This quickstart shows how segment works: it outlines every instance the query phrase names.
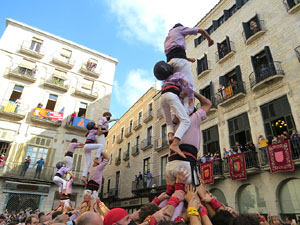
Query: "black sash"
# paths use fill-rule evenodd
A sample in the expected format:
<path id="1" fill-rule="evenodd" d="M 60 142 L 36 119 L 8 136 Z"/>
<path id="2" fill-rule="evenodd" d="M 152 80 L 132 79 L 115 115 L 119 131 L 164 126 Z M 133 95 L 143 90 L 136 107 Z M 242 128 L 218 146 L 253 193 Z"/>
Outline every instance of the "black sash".
<path id="1" fill-rule="evenodd" d="M 200 182 L 197 175 L 200 170 L 199 164 L 198 166 L 197 163 L 197 155 L 198 151 L 196 147 L 192 145 L 186 144 L 183 144 L 179 145 L 179 147 L 184 153 L 186 157 L 187 158 L 183 158 L 177 154 L 174 154 L 172 151 L 171 154 L 168 158 L 169 163 L 170 162 L 176 160 L 186 161 L 190 162 L 191 170 L 192 181 L 193 185 L 198 186 L 200 185 Z M 196 172 L 196 178 L 195 176 L 194 172 L 195 174 Z M 189 154 L 185 154 L 185 152 L 187 153 Z M 191 156 L 192 155 L 194 156 Z"/>
<path id="2" fill-rule="evenodd" d="M 99 184 L 93 180 L 89 180 L 87 183 L 86 188 L 88 190 L 94 191 L 98 191 L 99 187 Z"/>
<path id="3" fill-rule="evenodd" d="M 57 176 L 61 178 L 62 176 L 60 173 L 56 173 L 55 176 Z"/>
<path id="4" fill-rule="evenodd" d="M 107 133 L 103 133 L 105 137 L 108 135 L 108 131 Z M 103 130 L 107 130 L 104 128 L 100 129 Z"/>
<path id="5" fill-rule="evenodd" d="M 68 152 L 70 151 L 66 152 L 65 156 L 73 157 L 73 152 Z"/>
<path id="6" fill-rule="evenodd" d="M 187 59 L 186 53 L 184 49 L 180 47 L 177 47 L 173 49 L 166 55 L 167 57 L 167 61 L 168 63 L 171 59 L 176 58 L 180 58 Z"/>

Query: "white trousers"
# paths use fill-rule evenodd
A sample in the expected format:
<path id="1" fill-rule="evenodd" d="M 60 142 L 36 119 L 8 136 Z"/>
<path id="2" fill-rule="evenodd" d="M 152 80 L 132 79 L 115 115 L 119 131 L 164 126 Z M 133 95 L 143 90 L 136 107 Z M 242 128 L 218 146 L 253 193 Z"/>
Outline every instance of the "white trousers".
<path id="1" fill-rule="evenodd" d="M 174 127 L 171 114 L 171 111 L 176 115 L 180 122 L 178 128 L 173 136 L 181 139 L 184 134 L 189 128 L 190 124 L 190 120 L 178 96 L 175 94 L 171 92 L 166 92 L 168 93 L 164 93 L 161 97 L 161 105 L 166 122 L 167 126 L 167 130 L 168 134 L 171 133 L 169 132 L 174 133 Z"/>
<path id="2" fill-rule="evenodd" d="M 100 136 L 96 135 L 96 140 L 97 144 L 102 144 L 104 147 L 106 143 L 105 142 L 105 135 L 103 134 L 100 135 L 98 135 Z"/>
<path id="3" fill-rule="evenodd" d="M 90 166 L 91 164 L 91 151 L 96 150 L 97 150 L 95 157 L 100 158 L 101 154 L 104 150 L 104 145 L 100 144 L 85 144 L 84 149 L 84 151 L 86 162 L 83 172 L 82 176 L 86 177 Z"/>
<path id="4" fill-rule="evenodd" d="M 53 181 L 54 183 L 58 185 L 59 189 L 59 193 L 63 192 L 61 191 L 64 190 L 66 189 L 66 181 L 60 177 L 58 176 L 54 176 Z"/>
<path id="5" fill-rule="evenodd" d="M 194 86 L 193 75 L 188 60 L 180 58 L 173 58 L 167 63 L 170 65 L 174 68 L 174 72 L 180 72 L 185 75 L 191 84 L 193 88 L 193 90 L 195 90 Z M 183 104 L 186 111 L 189 116 L 193 111 L 194 109 L 194 104 L 190 105 L 189 106 L 189 101 L 188 97 L 185 97 L 183 101 Z"/>
<path id="6" fill-rule="evenodd" d="M 191 170 L 190 162 L 186 161 L 178 160 L 173 160 L 175 161 L 168 162 L 166 166 L 166 174 L 171 181 L 175 181 L 176 179 L 177 173 L 178 173 L 180 168 L 183 168 L 187 170 L 188 172 L 188 178 L 186 182 L 186 184 L 188 184 L 192 183 Z"/>
<path id="7" fill-rule="evenodd" d="M 65 156 L 63 162 L 65 163 L 66 167 L 70 169 L 71 172 L 72 170 L 73 164 L 72 166 L 73 162 L 73 157 L 67 156 Z M 66 180 L 70 180 L 71 179 L 71 175 L 69 174 L 66 175 Z"/>

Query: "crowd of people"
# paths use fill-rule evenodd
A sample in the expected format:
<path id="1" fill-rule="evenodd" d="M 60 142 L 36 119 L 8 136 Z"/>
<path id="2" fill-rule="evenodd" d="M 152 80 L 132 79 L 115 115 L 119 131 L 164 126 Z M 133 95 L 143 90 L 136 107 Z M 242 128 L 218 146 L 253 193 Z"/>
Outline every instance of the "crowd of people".
<path id="1" fill-rule="evenodd" d="M 57 208 L 46 213 L 28 208 L 17 213 L 13 214 L 6 212 L 0 215 L 0 224 L 15 225 L 60 224 L 75 225 L 134 225 L 138 224 L 147 225 L 183 225 L 187 224 L 194 225 L 289 225 L 296 225 L 295 220 L 291 220 L 287 217 L 284 222 L 277 216 L 269 214 L 266 218 L 257 212 L 253 214 L 238 214 L 234 208 L 223 204 L 214 196 L 208 190 L 202 183 L 197 187 L 192 184 L 186 185 L 189 174 L 186 169 L 180 169 L 174 182 L 167 179 L 167 191 L 154 198 L 148 203 L 144 205 L 131 214 L 128 214 L 125 209 L 120 208 L 116 208 L 109 210 L 106 206 L 98 197 L 96 201 L 91 195 L 86 193 L 84 196 L 84 200 L 77 208 L 69 207 L 66 211 L 62 204 Z"/>

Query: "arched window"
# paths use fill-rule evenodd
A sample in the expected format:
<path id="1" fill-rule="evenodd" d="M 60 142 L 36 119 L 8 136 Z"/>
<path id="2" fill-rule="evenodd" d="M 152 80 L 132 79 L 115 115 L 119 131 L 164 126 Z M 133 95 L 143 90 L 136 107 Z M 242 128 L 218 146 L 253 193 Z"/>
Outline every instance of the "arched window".
<path id="1" fill-rule="evenodd" d="M 214 194 L 212 195 L 214 196 L 222 203 L 227 206 L 228 204 L 226 200 L 226 198 L 224 194 L 221 190 L 217 188 L 214 188 L 210 190 L 210 193 Z"/>
<path id="2" fill-rule="evenodd" d="M 238 206 L 240 214 L 241 213 L 253 213 L 257 211 L 258 211 L 262 214 L 267 214 L 268 212 L 264 198 L 260 191 L 255 185 L 249 184 L 248 185 L 244 185 L 240 187 L 237 193 Z"/>
<path id="3" fill-rule="evenodd" d="M 282 217 L 284 218 L 287 216 L 296 219 L 296 215 L 297 216 L 299 221 L 300 217 L 300 179 L 292 179 L 283 182 L 281 187 L 279 188 L 278 195 L 279 202 L 281 210 Z"/>

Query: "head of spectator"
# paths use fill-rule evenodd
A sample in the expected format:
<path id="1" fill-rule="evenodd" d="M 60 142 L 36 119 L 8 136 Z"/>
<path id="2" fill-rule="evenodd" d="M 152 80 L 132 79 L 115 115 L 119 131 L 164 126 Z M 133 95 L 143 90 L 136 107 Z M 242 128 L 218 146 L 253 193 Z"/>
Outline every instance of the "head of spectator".
<path id="1" fill-rule="evenodd" d="M 103 225 L 103 222 L 101 218 L 98 213 L 92 212 L 86 212 L 82 214 L 77 218 L 76 219 L 76 225 Z"/>
<path id="2" fill-rule="evenodd" d="M 73 143 L 77 143 L 79 141 L 75 138 L 74 138 L 70 141 Z"/>
<path id="3" fill-rule="evenodd" d="M 238 216 L 233 218 L 232 223 L 232 225 L 260 225 L 260 220 L 256 215 L 252 214 L 242 214 Z"/>
<path id="4" fill-rule="evenodd" d="M 212 217 L 211 221 L 213 225 L 227 225 L 231 224 L 231 222 L 233 219 L 233 215 L 229 212 L 225 210 L 219 210 L 221 211 L 217 211 L 215 215 Z"/>
<path id="5" fill-rule="evenodd" d="M 125 210 L 121 208 L 115 208 L 111 210 L 106 214 L 106 215 L 103 222 L 104 225 L 127 225 L 132 222 L 131 221 L 131 220 L 126 210 Z"/>
<path id="6" fill-rule="evenodd" d="M 52 220 L 53 220 L 58 216 L 62 214 L 62 212 L 60 211 L 55 211 L 52 215 Z"/>
<path id="7" fill-rule="evenodd" d="M 151 202 L 151 203 L 146 204 L 141 207 L 139 213 L 139 218 L 138 222 L 141 223 L 145 220 L 147 216 L 151 215 L 158 211 L 160 209 L 156 204 Z"/>
<path id="8" fill-rule="evenodd" d="M 270 225 L 283 225 L 283 223 L 278 216 L 271 216 L 270 219 Z"/>
<path id="9" fill-rule="evenodd" d="M 4 215 L 0 215 L 0 223 L 1 225 L 4 221 L 5 223 L 6 217 Z"/>
<path id="10" fill-rule="evenodd" d="M 31 215 L 27 217 L 25 221 L 25 225 L 36 225 L 40 222 L 39 221 L 38 217 L 34 215 Z"/>

